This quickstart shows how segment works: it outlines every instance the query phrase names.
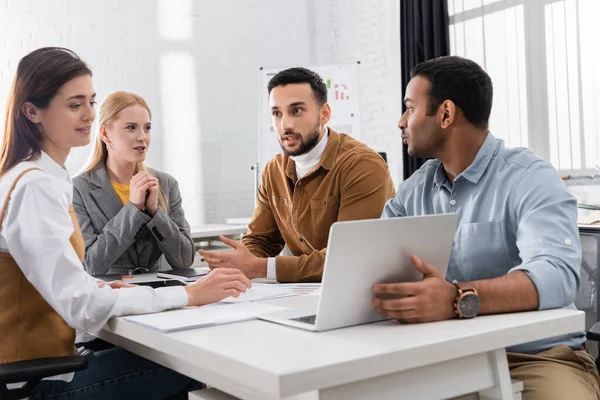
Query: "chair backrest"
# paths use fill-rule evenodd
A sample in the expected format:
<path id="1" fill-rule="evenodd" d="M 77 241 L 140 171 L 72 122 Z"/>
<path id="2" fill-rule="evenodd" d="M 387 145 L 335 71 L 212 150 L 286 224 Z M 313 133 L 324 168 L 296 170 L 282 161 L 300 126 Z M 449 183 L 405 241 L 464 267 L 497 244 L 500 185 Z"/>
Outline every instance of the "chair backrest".
<path id="1" fill-rule="evenodd" d="M 88 362 L 85 356 L 80 355 L 61 357 L 36 359 L 0 364 L 0 400 L 16 400 L 30 397 L 33 389 L 41 379 L 52 376 L 83 370 L 87 368 Z M 27 382 L 24 386 L 16 388 L 9 388 L 10 384 L 19 382 Z"/>
<path id="2" fill-rule="evenodd" d="M 580 276 L 580 285 L 579 290 L 575 299 L 575 304 L 578 309 L 586 313 L 586 330 L 600 320 L 598 291 L 599 283 L 600 245 L 600 226 L 596 227 L 590 226 L 580 226 L 579 230 L 582 249 L 582 262 Z M 597 343 L 593 342 L 588 342 L 589 347 L 593 347 L 593 351 L 597 351 Z"/>
<path id="3" fill-rule="evenodd" d="M 600 315 L 598 315 L 598 298 L 597 294 L 598 282 L 598 267 L 600 264 L 600 226 L 597 228 L 586 227 L 579 228 L 582 251 L 582 260 L 580 282 L 580 287 L 574 303 L 578 309 L 588 312 L 592 312 L 594 320 L 592 324 L 600 320 Z"/>

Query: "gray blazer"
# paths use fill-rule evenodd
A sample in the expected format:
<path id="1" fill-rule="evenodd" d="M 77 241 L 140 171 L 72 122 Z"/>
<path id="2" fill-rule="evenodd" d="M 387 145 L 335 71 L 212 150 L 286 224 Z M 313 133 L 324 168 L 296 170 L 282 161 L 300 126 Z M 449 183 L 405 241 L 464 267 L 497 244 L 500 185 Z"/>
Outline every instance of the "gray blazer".
<path id="1" fill-rule="evenodd" d="M 101 165 L 93 170 L 73 177 L 74 191 L 73 205 L 77 215 L 85 243 L 86 250 L 84 264 L 86 271 L 92 275 L 120 274 L 125 275 L 137 267 L 142 267 L 152 271 L 158 270 L 162 253 L 172 268 L 186 268 L 192 265 L 195 251 L 190 229 L 181 206 L 182 202 L 177 181 L 171 176 L 165 173 L 150 169 L 151 173 L 157 178 L 168 202 L 168 216 L 160 207 L 153 218 L 139 210 L 130 201 L 123 206 L 109 180 L 105 166 Z"/>

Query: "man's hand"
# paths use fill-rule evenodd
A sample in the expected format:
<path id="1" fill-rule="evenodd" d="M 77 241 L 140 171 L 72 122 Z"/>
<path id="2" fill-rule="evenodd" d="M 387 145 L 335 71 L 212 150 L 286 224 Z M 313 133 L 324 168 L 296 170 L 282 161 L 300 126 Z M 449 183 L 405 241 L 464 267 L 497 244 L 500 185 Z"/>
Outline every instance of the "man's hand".
<path id="1" fill-rule="evenodd" d="M 426 264 L 417 256 L 411 255 L 411 264 L 423 274 L 423 279 L 419 282 L 380 284 L 372 285 L 375 296 L 373 304 L 377 312 L 383 315 L 397 320 L 404 323 L 416 323 L 446 320 L 455 317 L 454 304 L 458 291 L 454 285 L 446 281 L 433 266 Z M 389 298 L 396 295 L 398 298 Z"/>
<path id="2" fill-rule="evenodd" d="M 211 269 L 218 268 L 236 268 L 243 272 L 249 279 L 260 278 L 266 278 L 267 270 L 267 259 L 254 256 L 243 243 L 221 236 L 220 240 L 225 244 L 233 248 L 233 252 L 211 252 L 203 250 L 199 250 L 199 254 L 203 256 Z"/>

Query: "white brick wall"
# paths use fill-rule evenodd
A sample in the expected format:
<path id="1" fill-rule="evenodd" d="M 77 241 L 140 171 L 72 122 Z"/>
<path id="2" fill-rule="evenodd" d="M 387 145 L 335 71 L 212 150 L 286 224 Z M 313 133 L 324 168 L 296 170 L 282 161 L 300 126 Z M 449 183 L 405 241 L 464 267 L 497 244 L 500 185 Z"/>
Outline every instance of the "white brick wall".
<path id="1" fill-rule="evenodd" d="M 130 2 L 109 1 L 97 2 L 93 1 L 41 0 L 5 0 L 0 3 L 0 52 L 0 109 L 3 115 L 5 107 L 6 95 L 20 58 L 34 49 L 45 46 L 62 46 L 72 48 L 90 65 L 94 74 L 94 84 L 100 99 L 110 92 L 117 90 L 127 90 L 136 92 L 146 98 L 152 108 L 158 108 L 160 98 L 157 89 L 157 67 L 154 62 L 156 50 L 146 44 L 157 41 L 157 31 L 150 28 L 156 22 L 155 7 L 133 7 Z M 75 149 L 69 160 L 69 169 L 73 172 L 79 169 L 89 154 L 90 148 Z M 159 145 L 151 149 L 148 162 L 160 168 L 161 155 Z"/>
<path id="2" fill-rule="evenodd" d="M 220 1 L 209 0 L 195 1 L 187 0 L 193 4 L 191 16 L 193 36 L 190 40 L 161 39 L 167 55 L 174 51 L 187 52 L 194 55 L 193 82 L 195 101 L 186 96 L 170 96 L 164 100 L 176 109 L 169 112 L 163 107 L 163 117 L 167 118 L 166 127 L 177 126 L 174 132 L 165 131 L 171 136 L 187 128 L 186 141 L 170 141 L 163 158 L 164 169 L 173 173 L 190 188 L 186 210 L 192 221 L 222 222 L 229 217 L 246 217 L 251 215 L 254 207 L 254 175 L 250 168 L 257 159 L 259 113 L 258 100 L 261 93 L 266 94 L 266 90 L 259 88 L 259 67 L 286 64 L 305 64 L 308 60 L 307 10 L 305 1 L 284 0 Z M 182 115 L 178 115 L 178 110 L 189 110 Z M 189 127 L 182 123 L 182 119 L 189 122 Z M 164 0 L 172 7 L 172 0 Z M 175 73 L 170 67 L 166 73 Z"/>
<path id="3" fill-rule="evenodd" d="M 265 92 L 259 85 L 259 67 L 279 65 L 321 65 L 361 61 L 362 140 L 377 150 L 387 152 L 393 177 L 397 184 L 401 175 L 400 140 L 396 124 L 400 111 L 399 45 L 396 0 L 103 0 L 0 0 L 0 116 L 4 113 L 6 96 L 19 59 L 37 47 L 56 45 L 72 48 L 90 65 L 94 73 L 94 83 L 100 99 L 114 90 L 131 90 L 143 96 L 153 109 L 153 142 L 148 159 L 149 165 L 173 174 L 180 183 L 187 215 L 191 224 L 206 222 L 222 222 L 228 217 L 250 216 L 253 208 L 253 174 L 249 168 L 257 159 L 258 116 L 258 96 Z M 90 147 L 73 150 L 67 165 L 72 173 L 80 169 L 90 152 Z"/>
<path id="4" fill-rule="evenodd" d="M 305 1 L 289 0 L 216 1 L 206 0 L 93 0 L 0 0 L 0 108 L 3 117 L 7 93 L 19 59 L 30 51 L 43 46 L 64 46 L 75 50 L 93 69 L 95 86 L 100 99 L 114 90 L 128 90 L 143 95 L 153 110 L 153 141 L 147 163 L 172 174 L 179 180 L 187 215 L 191 224 L 206 222 L 222 222 L 228 217 L 242 217 L 251 215 L 254 203 L 253 192 L 254 175 L 249 168 L 257 160 L 259 67 L 265 65 L 304 64 L 308 62 L 307 9 Z M 90 151 L 90 147 L 73 150 L 68 162 L 69 171 L 75 172 L 83 165 Z"/>
<path id="5" fill-rule="evenodd" d="M 396 126 L 401 114 L 400 42 L 399 37 L 399 0 L 308 0 L 309 13 L 313 16 L 309 34 L 310 38 L 310 60 L 312 65 L 323 65 L 361 62 L 360 72 L 361 90 L 361 140 L 376 150 L 387 152 L 388 160 L 393 179 L 396 184 L 400 182 L 402 175 L 401 142 L 400 132 Z"/>

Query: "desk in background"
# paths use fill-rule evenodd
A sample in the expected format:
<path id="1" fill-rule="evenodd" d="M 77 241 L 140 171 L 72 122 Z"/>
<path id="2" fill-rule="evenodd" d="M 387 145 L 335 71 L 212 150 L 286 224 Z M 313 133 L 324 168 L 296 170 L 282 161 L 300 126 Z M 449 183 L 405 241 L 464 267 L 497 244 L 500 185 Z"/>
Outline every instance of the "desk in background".
<path id="1" fill-rule="evenodd" d="M 191 237 L 198 247 L 203 242 L 208 242 L 210 246 L 210 241 L 214 240 L 218 240 L 220 235 L 221 235 L 235 239 L 240 239 L 243 234 L 247 232 L 247 225 L 210 224 L 205 224 L 191 227 Z"/>
<path id="2" fill-rule="evenodd" d="M 238 241 L 243 234 L 247 232 L 247 225 L 206 224 L 197 226 L 191 228 L 191 235 L 197 250 L 201 248 L 205 250 L 214 251 L 232 251 L 230 247 L 223 244 L 219 241 L 219 236 L 222 235 Z M 201 256 L 196 252 L 192 267 L 208 267 Z"/>
<path id="3" fill-rule="evenodd" d="M 559 309 L 555 310 L 476 317 L 471 320 L 452 320 L 425 324 L 401 325 L 391 320 L 325 332 L 315 333 L 258 320 L 165 334 L 133 324 L 121 318 L 112 319 L 98 335 L 103 339 L 239 398 L 251 400 L 287 399 L 318 400 L 365 398 L 376 400 L 393 398 L 434 399 L 454 397 L 476 392 L 485 393 L 486 399 L 513 399 L 505 347 L 578 331 L 584 329 L 584 314 L 579 311 Z M 271 300 L 266 303 L 290 307 L 315 307 L 318 300 L 314 295 Z"/>
<path id="4" fill-rule="evenodd" d="M 243 225 L 247 226 L 250 222 L 251 221 L 251 217 L 240 217 L 236 218 L 227 218 L 226 221 L 227 224 L 238 225 Z"/>

